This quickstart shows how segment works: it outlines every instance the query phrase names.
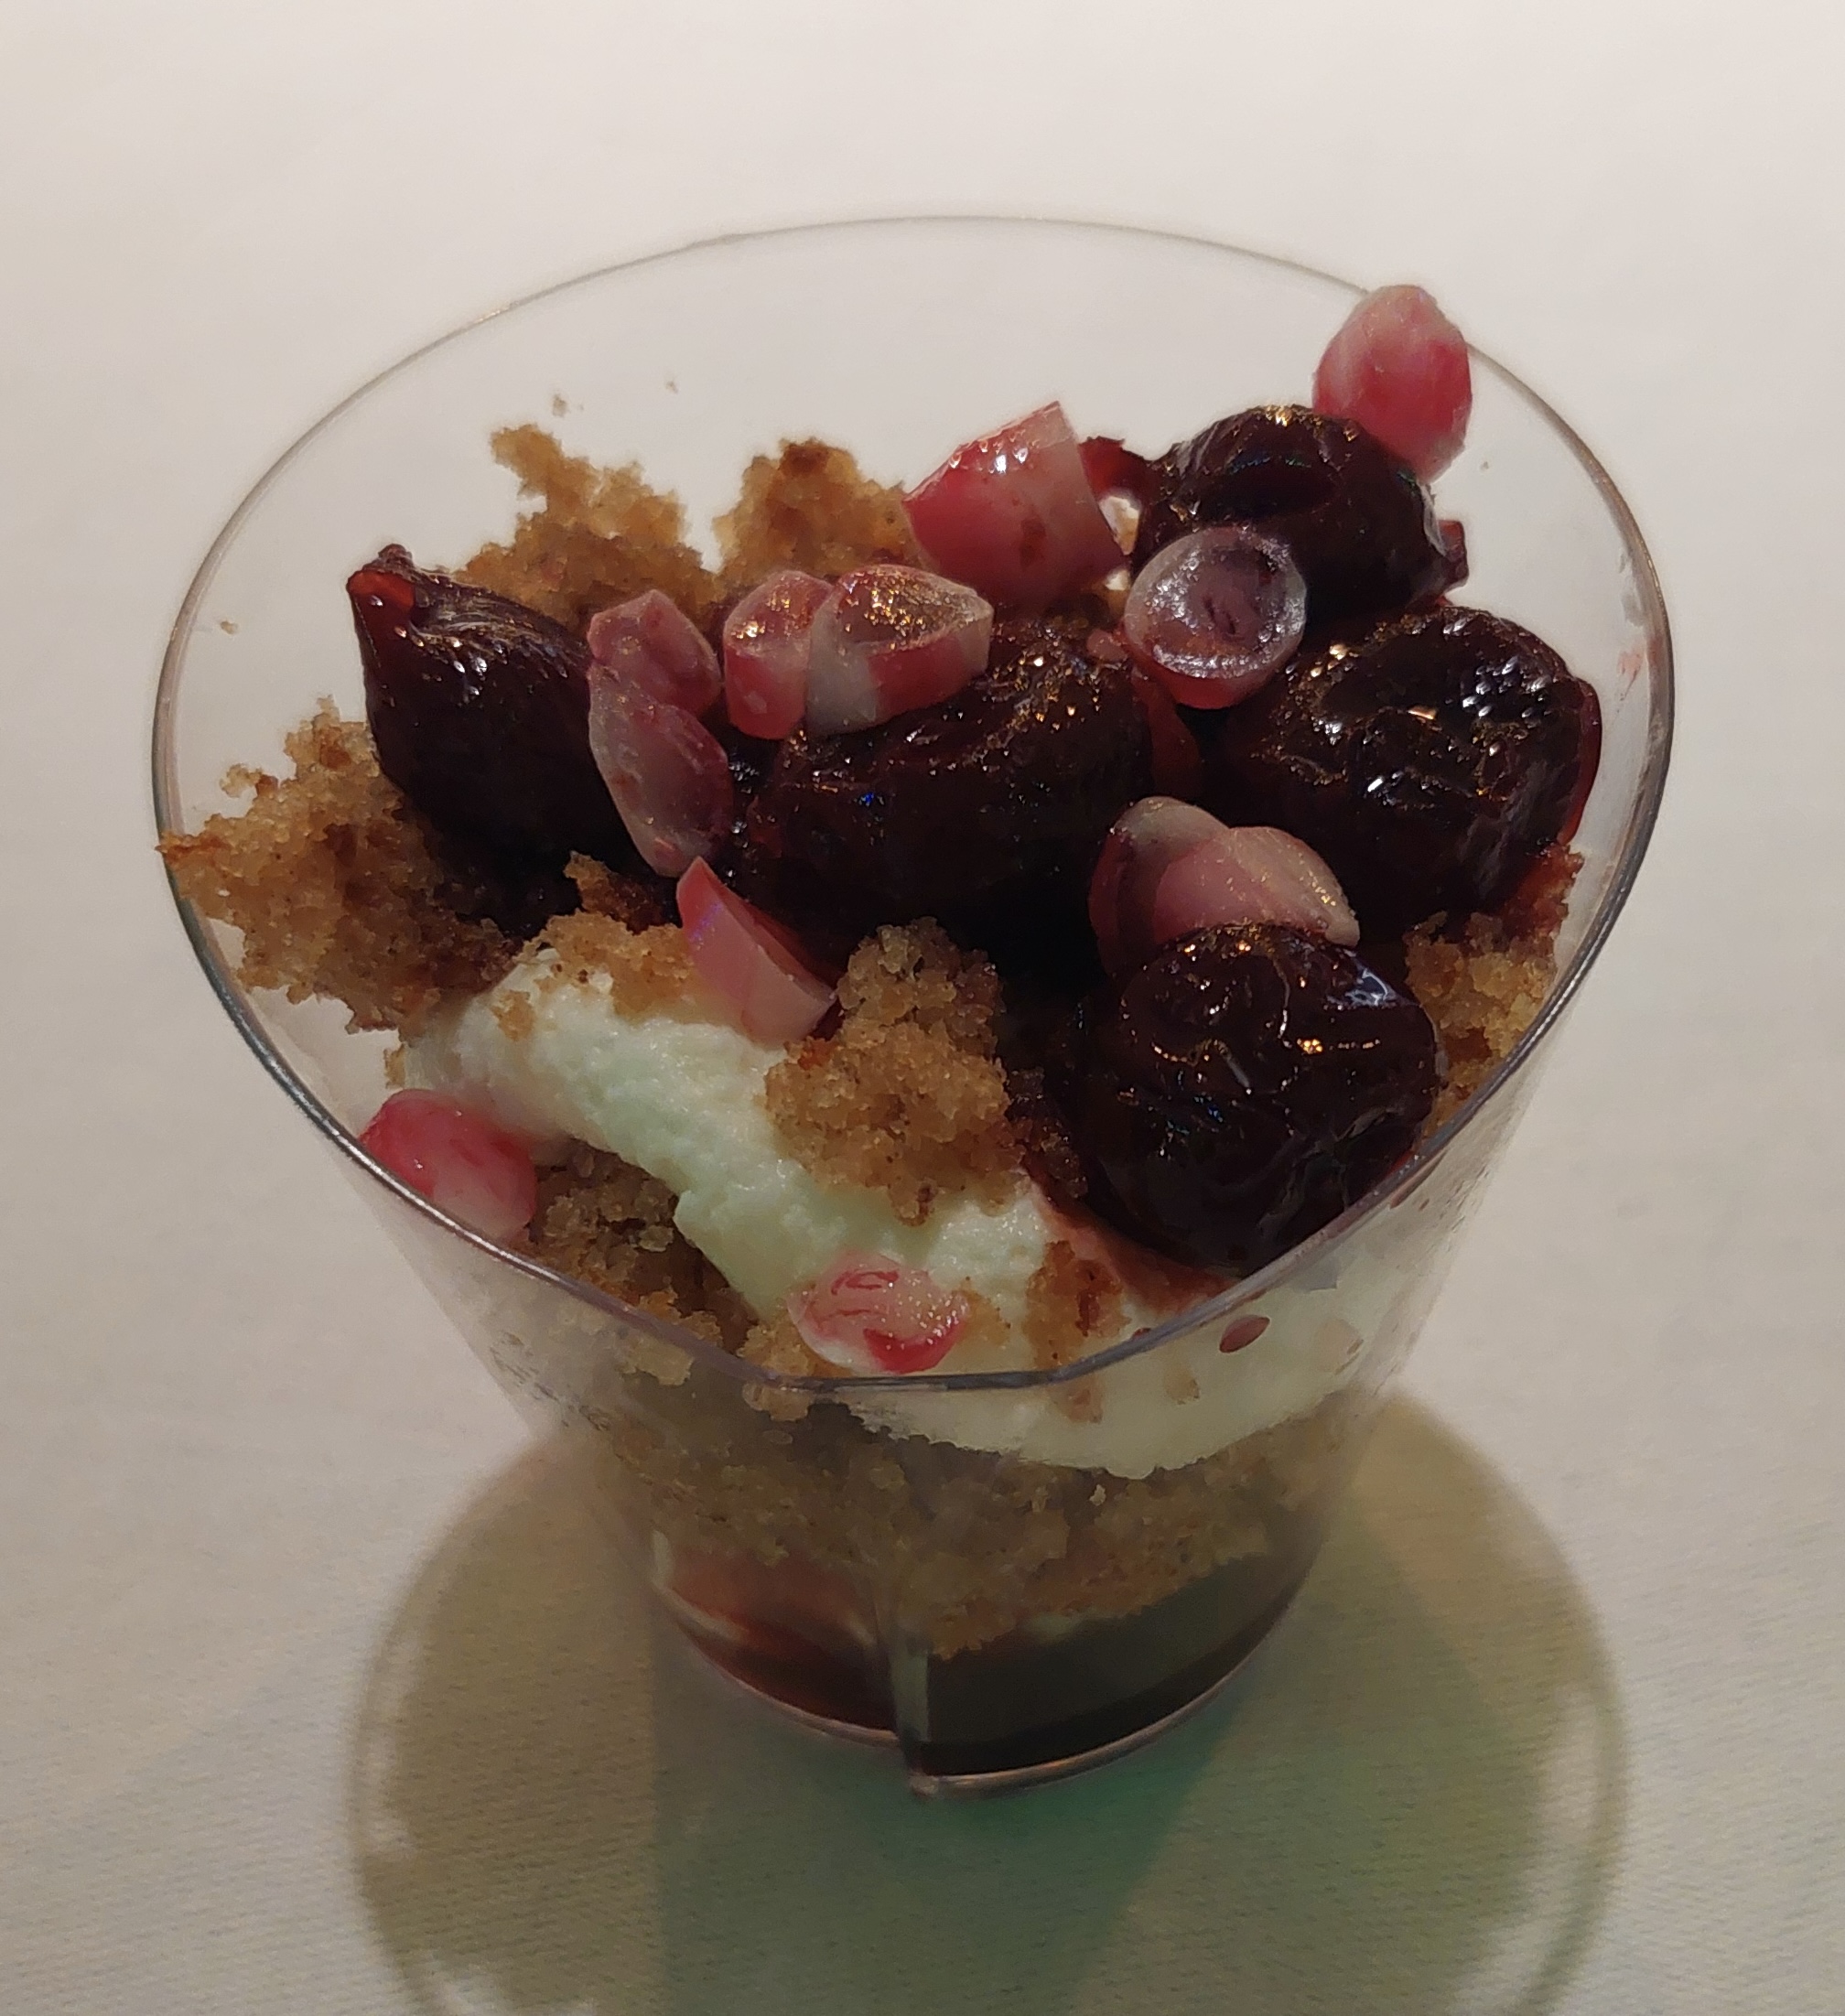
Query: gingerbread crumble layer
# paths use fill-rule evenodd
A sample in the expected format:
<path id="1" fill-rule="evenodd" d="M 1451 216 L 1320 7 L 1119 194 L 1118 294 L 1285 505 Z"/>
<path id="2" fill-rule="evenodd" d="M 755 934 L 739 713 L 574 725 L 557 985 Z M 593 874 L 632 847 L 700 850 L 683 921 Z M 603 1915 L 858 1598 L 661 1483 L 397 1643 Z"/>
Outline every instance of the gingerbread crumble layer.
<path id="1" fill-rule="evenodd" d="M 523 602 L 580 633 L 594 611 L 658 588 L 698 622 L 708 620 L 719 599 L 719 586 L 685 534 L 685 513 L 676 498 L 651 489 L 635 465 L 608 469 L 566 453 L 555 437 L 533 425 L 500 429 L 492 436 L 493 457 L 518 478 L 522 493 L 543 500 L 538 509 L 521 513 L 510 543 L 486 544 L 459 571 L 459 579 Z"/>
<path id="2" fill-rule="evenodd" d="M 203 914 L 243 933 L 239 976 L 251 987 L 279 990 L 297 1003 L 319 995 L 342 1000 L 353 1030 L 415 1029 L 448 994 L 480 991 L 511 967 L 517 947 L 490 919 L 457 914 L 469 894 L 438 856 L 434 833 L 380 772 L 365 725 L 339 719 L 329 701 L 286 739 L 293 773 L 285 779 L 242 769 L 227 779 L 227 790 L 249 792 L 252 803 L 240 814 L 213 815 L 196 834 L 163 836 L 161 849 L 182 894 Z"/>
<path id="3" fill-rule="evenodd" d="M 821 577 L 833 577 L 877 561 L 915 565 L 921 561 L 898 487 L 879 485 L 866 477 L 849 451 L 811 439 L 782 443 L 778 457 L 757 456 L 745 471 L 739 505 L 717 520 L 726 594 L 737 595 L 777 570 L 793 568 Z"/>
<path id="4" fill-rule="evenodd" d="M 1502 919 L 1480 913 L 1465 919 L 1455 935 L 1443 934 L 1438 920 L 1411 933 L 1405 942 L 1408 984 L 1435 1027 L 1447 1062 L 1443 1080 L 1427 1125 L 1430 1132 L 1443 1124 L 1483 1085 L 1535 1020 L 1556 979 L 1556 943 L 1570 884 L 1581 865 L 1580 857 L 1561 848 L 1553 848 Z"/>
<path id="5" fill-rule="evenodd" d="M 1230 1563 L 1248 1563 L 1252 1580 L 1285 1588 L 1310 1558 L 1315 1529 L 1356 1449 L 1351 1428 L 1364 1403 L 1337 1392 L 1312 1412 L 1247 1437 L 1195 1463 L 1134 1480 L 869 1431 L 838 1403 L 815 1405 L 771 1430 L 696 1374 L 653 1409 L 590 1410 L 587 1418 L 612 1446 L 620 1492 L 632 1494 L 646 1523 L 681 1549 L 775 1566 L 793 1558 L 895 1604 L 901 1622 L 944 1658 L 984 1645 L 1034 1620 L 1130 1616 Z"/>
<path id="6" fill-rule="evenodd" d="M 639 1168 L 583 1143 L 572 1143 L 561 1163 L 540 1171 L 538 1208 L 530 1229 L 531 1251 L 543 1262 L 639 1309 L 681 1321 L 695 1333 L 732 1351 L 739 1350 L 756 1318 L 716 1267 L 680 1234 L 674 1223 L 674 1196 L 664 1186 Z"/>
<path id="7" fill-rule="evenodd" d="M 1000 984 L 984 957 L 960 950 L 938 925 L 927 922 L 882 928 L 856 951 L 838 986 L 841 1019 L 834 1035 L 808 1039 L 769 1073 L 765 1088 L 769 1114 L 789 1152 L 823 1183 L 882 1190 L 903 1223 L 921 1224 L 939 1194 L 969 1189 L 997 1193 L 1021 1167 L 1020 1147 L 1009 1117 L 1009 1093 L 993 1031 Z"/>

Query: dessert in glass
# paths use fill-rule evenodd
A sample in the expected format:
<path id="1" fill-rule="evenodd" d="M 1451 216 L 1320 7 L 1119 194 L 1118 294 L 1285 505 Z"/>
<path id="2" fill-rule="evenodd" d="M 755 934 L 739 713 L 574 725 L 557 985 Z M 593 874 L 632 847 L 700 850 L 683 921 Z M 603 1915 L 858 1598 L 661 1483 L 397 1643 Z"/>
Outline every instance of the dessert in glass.
<path id="1" fill-rule="evenodd" d="M 1103 227 L 925 219 L 806 229 L 711 244 L 588 276 L 463 330 L 385 373 L 297 444 L 232 518 L 191 588 L 167 653 L 156 722 L 156 809 L 183 918 L 216 992 L 261 1061 L 332 1144 L 468 1341 L 534 1420 L 589 1439 L 615 1525 L 690 1643 L 740 1685 L 822 1729 L 897 1745 L 919 1791 L 1026 1784 L 1117 1754 L 1210 1698 L 1287 1610 L 1550 1036 L 1632 885 L 1656 807 L 1669 739 L 1669 643 L 1656 582 L 1626 507 L 1570 430 L 1408 288 L 1367 296 L 1308 270 L 1196 242 Z"/>

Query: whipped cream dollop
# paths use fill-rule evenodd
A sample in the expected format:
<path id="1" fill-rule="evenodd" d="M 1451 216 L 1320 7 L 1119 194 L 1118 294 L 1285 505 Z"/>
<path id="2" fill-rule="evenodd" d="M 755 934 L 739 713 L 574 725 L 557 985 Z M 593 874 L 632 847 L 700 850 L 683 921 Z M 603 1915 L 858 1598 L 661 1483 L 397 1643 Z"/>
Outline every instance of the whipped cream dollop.
<path id="1" fill-rule="evenodd" d="M 881 1191 L 824 1185 L 782 1147 L 765 1105 L 764 1078 L 787 1053 L 724 1022 L 664 1009 L 632 1014 L 615 1006 L 607 975 L 563 976 L 554 952 L 532 953 L 494 987 L 458 1007 L 406 1049 L 406 1082 L 486 1103 L 502 1122 L 535 1138 L 575 1137 L 642 1168 L 676 1194 L 675 1224 L 765 1318 L 844 1252 L 879 1254 L 984 1297 L 1005 1321 L 1001 1336 L 979 1325 L 935 1369 L 949 1374 L 1029 1370 L 1035 1361 L 1022 1327 L 1030 1282 L 1067 1227 L 1043 1192 L 1023 1180 L 1003 1197 L 943 1196 L 918 1225 L 900 1221 Z M 1358 1353 L 1359 1335 L 1322 1291 L 1265 1299 L 1268 1325 L 1257 1339 L 1226 1354 L 1218 1321 L 1096 1374 L 1080 1408 L 1065 1385 L 997 1392 L 875 1391 L 852 1403 L 862 1419 L 878 1428 L 1132 1477 L 1190 1462 L 1314 1407 L 1342 1380 Z M 1126 1283 L 1117 1331 L 1092 1340 L 1097 1353 L 1174 1314 Z"/>

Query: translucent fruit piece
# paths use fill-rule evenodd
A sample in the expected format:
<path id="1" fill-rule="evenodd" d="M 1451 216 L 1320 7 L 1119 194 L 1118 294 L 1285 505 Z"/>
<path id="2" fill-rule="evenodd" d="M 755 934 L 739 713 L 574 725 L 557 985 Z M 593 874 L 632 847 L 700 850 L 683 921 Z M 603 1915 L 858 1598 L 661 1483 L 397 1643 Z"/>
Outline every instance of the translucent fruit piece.
<path id="1" fill-rule="evenodd" d="M 798 726 L 805 714 L 814 619 L 830 592 L 830 583 L 795 568 L 774 572 L 741 598 L 727 617 L 723 629 L 723 677 L 729 721 L 743 733 L 762 739 L 782 739 Z"/>
<path id="2" fill-rule="evenodd" d="M 960 690 L 987 663 L 994 610 L 973 588 L 938 575 L 897 565 L 877 565 L 853 570 L 840 578 L 815 615 L 811 630 L 806 718 L 810 729 L 824 735 L 871 728 L 901 714 L 939 703 Z"/>
<path id="3" fill-rule="evenodd" d="M 593 758 L 622 823 L 646 864 L 660 874 L 681 876 L 695 859 L 708 857 L 729 834 L 734 817 L 735 792 L 728 754 L 713 734 L 691 713 L 629 685 L 599 666 L 592 674 L 588 728 Z"/>
<path id="4" fill-rule="evenodd" d="M 427 1090 L 405 1090 L 390 1096 L 359 1137 L 362 1148 L 394 1174 L 444 1212 L 493 1240 L 505 1241 L 530 1223 L 537 1205 L 536 1174 L 527 1146 L 517 1137 L 453 1100 Z"/>
<path id="5" fill-rule="evenodd" d="M 1138 663 L 1177 701 L 1203 710 L 1230 706 L 1262 685 L 1296 652 L 1306 624 L 1306 583 L 1284 544 L 1243 526 L 1224 524 L 1181 537 L 1150 555 L 1132 583 L 1123 614 L 1122 633 Z"/>
<path id="6" fill-rule="evenodd" d="M 925 1270 L 899 1264 L 880 1255 L 850 1253 L 840 1256 L 815 1282 L 788 1298 L 787 1311 L 805 1342 L 828 1364 L 850 1373 L 921 1373 L 936 1366 L 958 1341 L 971 1313 L 966 1296 L 942 1288 Z"/>
<path id="7" fill-rule="evenodd" d="M 788 1043 L 810 1033 L 834 999 L 834 990 L 807 968 L 782 932 L 751 905 L 728 889 L 702 858 L 687 868 L 677 885 L 677 906 L 693 963 L 704 983 L 728 1005 L 743 1032 L 761 1042 Z"/>
<path id="8" fill-rule="evenodd" d="M 1311 847 L 1273 827 L 1228 827 L 1200 807 L 1164 797 L 1151 797 L 1132 805 L 1109 832 L 1090 886 L 1089 911 L 1105 968 L 1116 976 L 1139 965 L 1159 948 L 1213 924 L 1282 923 L 1346 946 L 1357 944 L 1360 930 L 1335 878 Z"/>
<path id="9" fill-rule="evenodd" d="M 1370 293 L 1360 301 L 1328 346 L 1314 374 L 1312 404 L 1319 412 L 1356 421 L 1427 483 L 1451 464 L 1463 445 L 1472 406 L 1471 364 L 1464 339 L 1427 292 L 1414 286 L 1393 286 Z"/>
<path id="10" fill-rule="evenodd" d="M 959 448 L 904 499 L 916 540 L 935 566 L 1009 611 L 1034 614 L 1105 575 L 1119 563 L 1120 549 L 1085 471 L 1084 457 L 1061 405 L 1053 403 Z"/>
<path id="11" fill-rule="evenodd" d="M 707 639 L 664 593 L 651 588 L 640 596 L 598 612 L 588 621 L 588 641 L 592 658 L 627 685 L 701 716 L 716 703 L 724 687 L 718 657 Z"/>
<path id="12" fill-rule="evenodd" d="M 1151 738 L 1152 777 L 1157 792 L 1171 797 L 1189 800 L 1199 796 L 1204 774 L 1203 760 L 1197 738 L 1181 717 L 1166 688 L 1137 664 L 1130 667 L 1134 689 L 1147 720 Z"/>

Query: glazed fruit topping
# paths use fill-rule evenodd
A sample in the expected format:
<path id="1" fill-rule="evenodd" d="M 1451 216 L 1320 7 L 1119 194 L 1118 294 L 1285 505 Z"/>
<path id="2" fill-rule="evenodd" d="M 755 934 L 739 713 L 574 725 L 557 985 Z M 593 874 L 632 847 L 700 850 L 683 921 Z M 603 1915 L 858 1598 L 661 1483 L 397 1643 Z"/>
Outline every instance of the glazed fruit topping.
<path id="1" fill-rule="evenodd" d="M 1085 471 L 1084 454 L 1059 404 L 1052 403 L 997 431 L 965 445 L 904 499 L 915 538 L 938 569 L 974 588 L 1000 609 L 1034 615 L 1099 578 L 1120 564 L 1121 550 Z"/>
<path id="2" fill-rule="evenodd" d="M 723 678 L 728 720 L 746 735 L 763 739 L 781 739 L 800 724 L 806 708 L 813 621 L 831 590 L 828 582 L 796 569 L 784 569 L 771 575 L 737 602 L 723 625 Z"/>
<path id="3" fill-rule="evenodd" d="M 1083 649 L 1084 626 L 1020 620 L 996 628 L 988 668 L 952 698 L 857 735 L 816 736 L 811 723 L 786 739 L 748 816 L 749 856 L 798 868 L 830 909 L 895 922 L 930 915 L 979 943 L 987 928 L 1016 936 L 1048 904 L 1079 916 L 1083 894 L 1101 841 L 1122 809 L 1151 787 L 1150 737 L 1126 664 L 1095 663 Z M 761 899 L 780 915 L 782 907 L 764 890 Z"/>
<path id="4" fill-rule="evenodd" d="M 827 735 L 873 727 L 907 712 L 938 704 L 957 692 L 987 663 L 994 610 L 968 586 L 913 567 L 877 565 L 852 570 L 838 580 L 812 619 L 805 718 L 815 734 Z"/>
<path id="5" fill-rule="evenodd" d="M 1563 835 L 1593 774 L 1599 750 L 1599 711 L 1592 689 L 1572 677 L 1549 646 L 1515 624 L 1478 609 L 1443 608 L 1399 618 L 1304 652 L 1268 687 L 1226 716 L 1211 762 L 1209 801 L 1225 819 L 1263 821 L 1299 836 L 1327 859 L 1374 935 L 1399 933 L 1437 912 L 1462 913 L 1497 908 L 1545 849 Z"/>
<path id="6" fill-rule="evenodd" d="M 665 594 L 652 588 L 642 595 L 599 612 L 588 620 L 588 641 L 593 660 L 623 685 L 699 716 L 708 711 L 725 690 L 718 658 L 708 640 Z"/>
<path id="7" fill-rule="evenodd" d="M 458 1103 L 429 1090 L 405 1090 L 392 1094 L 360 1136 L 361 1146 L 386 1169 L 444 1212 L 492 1240 L 506 1241 L 530 1223 L 537 1205 L 536 1177 L 531 1155 L 523 1139 Z"/>
<path id="8" fill-rule="evenodd" d="M 1214 924 L 1284 923 L 1348 947 L 1359 942 L 1359 927 L 1334 877 L 1311 848 L 1273 827 L 1228 827 L 1196 805 L 1156 795 L 1130 806 L 1107 835 L 1090 886 L 1089 912 L 1106 971 L 1117 976 L 1143 963 L 1160 947 Z"/>
<path id="9" fill-rule="evenodd" d="M 855 1374 L 922 1373 L 938 1364 L 962 1335 L 971 1313 L 966 1296 L 944 1289 L 925 1270 L 899 1264 L 880 1255 L 848 1253 L 841 1255 L 815 1283 L 789 1297 L 786 1310 L 804 1340 L 821 1359 L 843 1371 Z"/>
<path id="10" fill-rule="evenodd" d="M 835 990 L 810 969 L 787 933 L 750 903 L 728 889 L 703 859 L 693 861 L 677 883 L 677 907 L 693 965 L 707 986 L 721 999 L 744 1034 L 764 1043 L 788 1043 L 810 1033 L 832 1004 Z"/>
<path id="11" fill-rule="evenodd" d="M 1155 552 L 1135 577 L 1123 610 L 1122 634 L 1138 663 L 1176 701 L 1203 710 L 1227 707 L 1258 688 L 1290 658 L 1300 642 L 1306 618 L 1306 585 L 1284 544 L 1241 525 L 1221 525 L 1181 536 Z"/>
<path id="12" fill-rule="evenodd" d="M 1451 464 L 1463 444 L 1472 407 L 1471 363 L 1465 340 L 1427 292 L 1414 286 L 1391 286 L 1368 294 L 1358 303 L 1325 350 L 1314 376 L 1312 404 L 1319 412 L 1356 421 L 1427 483 Z"/>
<path id="13" fill-rule="evenodd" d="M 591 670 L 588 738 L 595 763 L 624 827 L 647 866 L 663 875 L 679 876 L 696 860 L 710 857 L 730 833 L 735 817 L 735 792 L 728 754 L 714 734 L 694 714 L 629 684 L 599 665 Z"/>
<path id="14" fill-rule="evenodd" d="M 1219 421 L 1153 463 L 1149 497 L 1134 554 L 1142 566 L 1165 544 L 1208 525 L 1251 524 L 1285 545 L 1308 585 L 1307 620 L 1316 626 L 1343 617 L 1397 609 L 1442 592 L 1457 579 L 1426 495 L 1411 471 L 1354 422 L 1324 416 L 1301 406 L 1257 407 Z"/>
<path id="15" fill-rule="evenodd" d="M 1344 948 L 1281 924 L 1216 925 L 1169 945 L 1110 990 L 1084 1004 L 1061 1057 L 1055 1088 L 1089 1176 L 1088 1204 L 1130 1235 L 1192 1264 L 1253 1271 L 1299 1242 L 1354 1202 L 1413 1146 L 1437 1084 L 1435 1034 L 1423 1010 Z"/>
<path id="16" fill-rule="evenodd" d="M 562 864 L 573 850 L 619 864 L 632 857 L 589 749 L 588 647 L 560 626 L 513 600 L 416 568 L 403 547 L 389 546 L 347 582 L 362 661 L 368 721 L 383 772 L 438 830 L 511 859 Z"/>

